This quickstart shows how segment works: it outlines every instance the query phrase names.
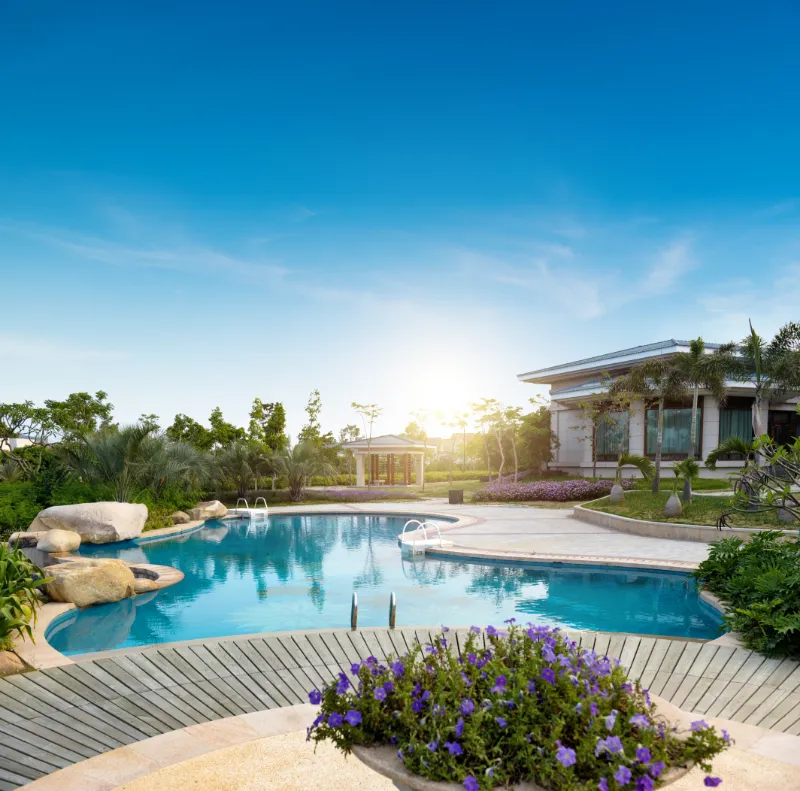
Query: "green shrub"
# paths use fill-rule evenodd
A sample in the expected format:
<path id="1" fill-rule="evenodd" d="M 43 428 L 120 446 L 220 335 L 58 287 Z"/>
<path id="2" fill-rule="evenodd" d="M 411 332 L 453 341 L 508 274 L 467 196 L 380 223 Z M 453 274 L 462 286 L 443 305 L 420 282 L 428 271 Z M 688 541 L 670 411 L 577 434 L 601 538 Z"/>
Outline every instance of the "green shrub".
<path id="1" fill-rule="evenodd" d="M 432 780 L 460 784 L 467 791 L 507 786 L 528 781 L 541 788 L 565 791 L 626 788 L 652 790 L 669 769 L 693 762 L 709 773 L 711 759 L 726 748 L 728 739 L 700 719 L 680 736 L 668 729 L 639 685 L 630 684 L 618 663 L 579 646 L 545 625 L 526 629 L 512 625 L 505 636 L 492 626 L 486 630 L 486 641 L 476 626 L 461 645 L 461 657 L 444 632 L 428 646 L 415 645 L 409 653 L 383 665 L 374 657 L 352 665 L 349 678 L 344 672 L 323 691 L 311 690 L 308 700 L 322 709 L 307 734 L 315 742 L 329 740 L 346 754 L 356 745 L 372 746 L 393 745 L 399 759 L 411 773 Z M 705 782 L 712 786 L 720 782 L 716 777 Z"/>
<path id="2" fill-rule="evenodd" d="M 769 656 L 780 656 L 800 659 L 800 543 L 794 540 L 782 541 L 784 534 L 778 531 L 765 531 L 756 535 L 747 544 L 738 538 L 726 538 L 712 544 L 708 558 L 700 564 L 695 576 L 701 584 L 728 604 L 727 626 L 733 631 L 738 632 L 746 646 Z"/>
<path id="3" fill-rule="evenodd" d="M 457 481 L 478 480 L 482 477 L 488 477 L 488 471 L 484 470 L 453 470 L 453 480 Z M 444 483 L 450 481 L 450 475 L 449 471 L 425 471 L 425 483 Z"/>
<path id="4" fill-rule="evenodd" d="M 35 591 L 49 580 L 44 578 L 41 570 L 27 558 L 21 549 L 10 549 L 3 542 L 0 546 L 0 642 L 8 644 L 15 635 L 32 637 L 31 618 L 36 619 L 36 609 L 41 605 Z"/>
<path id="5" fill-rule="evenodd" d="M 23 531 L 27 529 L 41 508 L 35 501 L 35 491 L 32 482 L 0 482 L 0 541 L 5 542 L 12 532 Z"/>

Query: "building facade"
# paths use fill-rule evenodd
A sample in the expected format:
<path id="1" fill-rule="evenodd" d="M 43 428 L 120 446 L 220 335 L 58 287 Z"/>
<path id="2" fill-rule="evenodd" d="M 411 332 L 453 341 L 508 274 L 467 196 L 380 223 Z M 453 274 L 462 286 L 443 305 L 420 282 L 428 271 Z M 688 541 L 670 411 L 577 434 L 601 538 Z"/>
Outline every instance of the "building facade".
<path id="1" fill-rule="evenodd" d="M 563 469 L 571 474 L 590 475 L 593 464 L 592 453 L 591 426 L 582 421 L 580 405 L 586 402 L 603 401 L 607 379 L 624 373 L 643 360 L 689 352 L 689 342 L 671 339 L 520 374 L 517 379 L 524 382 L 550 385 L 551 427 L 560 442 L 549 467 Z M 599 476 L 613 477 L 616 467 L 616 461 L 621 450 L 654 458 L 657 428 L 657 407 L 639 401 L 627 412 L 611 413 L 611 419 L 600 424 L 597 433 L 597 472 Z M 747 382 L 727 382 L 725 400 L 721 405 L 710 393 L 701 391 L 698 419 L 698 458 L 703 459 L 723 440 L 735 434 L 748 441 L 753 437 L 752 422 L 753 386 Z M 665 404 L 662 459 L 666 462 L 687 458 L 689 449 L 691 418 L 691 403 Z M 777 442 L 784 443 L 800 435 L 800 418 L 796 411 L 798 399 L 793 398 L 780 403 L 767 403 L 762 406 L 762 423 Z M 732 458 L 718 463 L 714 472 L 701 465 L 701 475 L 705 477 L 724 477 L 743 466 L 743 459 Z M 716 348 L 714 344 L 706 344 L 709 354 Z"/>

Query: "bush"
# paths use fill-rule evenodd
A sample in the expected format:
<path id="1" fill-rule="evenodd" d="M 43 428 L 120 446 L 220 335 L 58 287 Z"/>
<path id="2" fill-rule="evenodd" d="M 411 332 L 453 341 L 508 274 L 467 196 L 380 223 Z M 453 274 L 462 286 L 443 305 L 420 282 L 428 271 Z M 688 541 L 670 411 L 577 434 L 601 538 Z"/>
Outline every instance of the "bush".
<path id="1" fill-rule="evenodd" d="M 40 604 L 37 594 L 37 589 L 49 580 L 44 578 L 41 570 L 27 558 L 21 549 L 9 549 L 5 543 L 0 543 L 0 643 L 8 644 L 15 635 L 32 637 L 32 631 L 29 620 L 36 617 L 36 610 Z"/>
<path id="2" fill-rule="evenodd" d="M 453 470 L 453 481 L 479 480 L 488 475 L 487 470 Z M 430 471 L 426 470 L 425 475 L 425 483 L 444 483 L 450 481 L 450 475 L 449 471 L 445 472 L 439 471 Z"/>
<path id="3" fill-rule="evenodd" d="M 2 482 L 0 486 L 0 541 L 5 542 L 12 532 L 28 530 L 27 529 L 41 508 L 34 500 L 34 485 L 29 482 Z"/>
<path id="4" fill-rule="evenodd" d="M 701 584 L 728 604 L 729 612 L 725 618 L 728 628 L 740 634 L 742 640 L 747 647 L 769 656 L 779 656 L 800 659 L 800 544 L 796 541 L 781 541 L 786 536 L 778 531 L 765 531 L 756 535 L 747 544 L 738 538 L 726 538 L 712 544 L 708 557 L 695 572 L 695 576 Z"/>
<path id="5" fill-rule="evenodd" d="M 584 501 L 599 498 L 609 494 L 614 482 L 610 480 L 591 481 L 584 479 L 562 481 L 541 481 L 529 483 L 494 482 L 473 493 L 473 502 L 483 502 L 568 501 Z M 623 487 L 630 490 L 635 484 L 631 481 L 623 481 Z"/>
<path id="6" fill-rule="evenodd" d="M 708 773 L 710 759 L 725 749 L 727 738 L 699 720 L 682 740 L 657 715 L 646 692 L 628 682 L 617 661 L 583 649 L 546 626 L 524 629 L 512 625 L 506 637 L 489 626 L 486 649 L 478 628 L 474 626 L 459 655 L 449 649 L 444 633 L 424 649 L 419 644 L 399 659 L 382 665 L 373 657 L 351 666 L 352 681 L 344 672 L 322 692 L 311 691 L 310 702 L 323 705 L 308 734 L 315 742 L 330 740 L 346 754 L 355 746 L 396 745 L 398 757 L 410 772 L 432 780 L 463 784 L 466 791 L 474 791 L 529 781 L 545 789 L 565 791 L 626 787 L 649 790 L 670 768 L 696 762 Z"/>

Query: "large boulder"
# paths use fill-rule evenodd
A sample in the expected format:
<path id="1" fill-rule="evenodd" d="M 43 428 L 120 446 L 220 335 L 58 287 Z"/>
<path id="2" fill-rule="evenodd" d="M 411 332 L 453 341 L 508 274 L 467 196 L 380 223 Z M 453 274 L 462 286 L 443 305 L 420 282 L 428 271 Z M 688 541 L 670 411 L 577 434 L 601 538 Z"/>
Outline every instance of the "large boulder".
<path id="1" fill-rule="evenodd" d="M 135 579 L 131 570 L 123 561 L 112 559 L 97 560 L 87 559 L 74 559 L 44 568 L 45 575 L 53 580 L 46 584 L 46 592 L 53 601 L 74 603 L 78 607 L 114 602 L 133 596 L 135 592 Z"/>
<path id="2" fill-rule="evenodd" d="M 146 505 L 114 502 L 97 502 L 68 505 L 53 506 L 40 512 L 28 530 L 32 532 L 56 529 L 73 531 L 79 534 L 83 543 L 103 544 L 136 538 L 141 535 L 148 513 Z"/>
<path id="3" fill-rule="evenodd" d="M 36 547 L 40 539 L 45 535 L 47 531 L 39 531 L 37 532 L 16 532 L 11 534 L 8 541 L 9 548 L 32 548 Z"/>
<path id="4" fill-rule="evenodd" d="M 219 500 L 212 500 L 214 501 L 199 502 L 195 508 L 191 509 L 188 513 L 192 520 L 202 520 L 217 519 L 227 515 L 227 509 Z"/>
<path id="5" fill-rule="evenodd" d="M 173 525 L 188 524 L 191 520 L 190 516 L 186 513 L 182 511 L 176 511 L 170 515 Z"/>
<path id="6" fill-rule="evenodd" d="M 81 543 L 81 536 L 76 532 L 69 530 L 54 529 L 44 532 L 35 547 L 41 551 L 52 553 L 62 553 L 71 552 L 78 549 Z"/>

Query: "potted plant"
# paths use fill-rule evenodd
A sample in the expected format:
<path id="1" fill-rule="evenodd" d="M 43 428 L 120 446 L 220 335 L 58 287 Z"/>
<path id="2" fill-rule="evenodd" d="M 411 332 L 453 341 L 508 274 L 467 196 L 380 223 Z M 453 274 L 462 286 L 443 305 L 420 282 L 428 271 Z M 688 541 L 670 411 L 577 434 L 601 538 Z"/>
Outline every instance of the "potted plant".
<path id="1" fill-rule="evenodd" d="M 382 663 L 374 657 L 352 665 L 350 675 L 343 673 L 322 691 L 312 690 L 308 699 L 322 708 L 307 733 L 310 741 L 330 740 L 346 754 L 353 752 L 363 761 L 397 783 L 417 791 L 452 788 L 473 791 L 501 786 L 554 791 L 612 791 L 622 789 L 647 791 L 674 781 L 696 763 L 710 773 L 710 760 L 727 746 L 728 739 L 700 720 L 681 734 L 660 716 L 646 691 L 628 681 L 617 661 L 582 649 L 556 630 L 541 626 L 517 627 L 511 619 L 507 631 L 473 628 L 458 654 L 449 643 L 446 629 L 431 645 L 414 647 L 407 655 Z M 719 785 L 719 778 L 707 776 L 705 786 Z"/>
<path id="2" fill-rule="evenodd" d="M 622 471 L 625 466 L 632 466 L 638 469 L 645 480 L 650 480 L 654 473 L 654 466 L 651 460 L 645 456 L 627 453 L 622 453 L 619 457 L 615 477 L 615 482 L 610 492 L 610 503 L 621 503 L 624 499 L 624 489 L 622 485 Z"/>

